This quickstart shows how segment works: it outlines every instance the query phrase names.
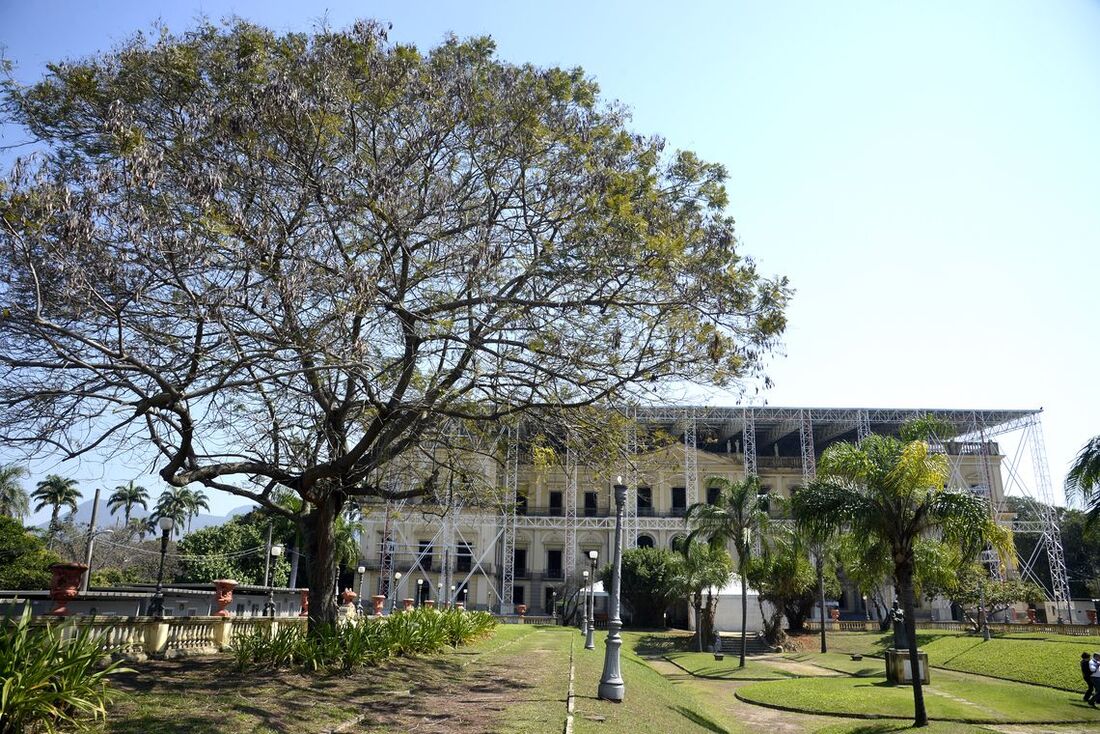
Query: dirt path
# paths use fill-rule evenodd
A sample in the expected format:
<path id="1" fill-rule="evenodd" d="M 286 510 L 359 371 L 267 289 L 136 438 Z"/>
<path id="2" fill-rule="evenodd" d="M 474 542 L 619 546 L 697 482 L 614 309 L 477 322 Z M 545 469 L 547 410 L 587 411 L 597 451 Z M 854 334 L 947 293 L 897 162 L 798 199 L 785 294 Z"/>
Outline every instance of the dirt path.
<path id="1" fill-rule="evenodd" d="M 427 691 L 408 690 L 398 693 L 393 708 L 381 711 L 373 707 L 358 719 L 331 730 L 334 734 L 365 734 L 369 732 L 415 732 L 419 734 L 475 734 L 501 731 L 497 722 L 508 708 L 526 704 L 538 706 L 565 719 L 566 696 L 549 679 L 560 681 L 564 671 L 559 670 L 560 637 L 548 635 L 532 635 L 526 645 L 509 645 L 470 657 L 461 663 L 462 673 L 439 681 Z"/>

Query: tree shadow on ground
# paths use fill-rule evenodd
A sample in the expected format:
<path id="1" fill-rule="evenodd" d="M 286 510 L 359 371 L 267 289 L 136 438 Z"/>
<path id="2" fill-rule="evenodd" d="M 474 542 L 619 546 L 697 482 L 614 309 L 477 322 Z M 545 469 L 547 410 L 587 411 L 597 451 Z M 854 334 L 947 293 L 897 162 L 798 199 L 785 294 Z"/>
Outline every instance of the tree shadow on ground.
<path id="1" fill-rule="evenodd" d="M 728 730 L 717 723 L 695 711 L 682 706 L 674 706 L 670 708 L 691 721 L 698 726 L 708 731 L 718 734 L 730 734 Z"/>
<path id="2" fill-rule="evenodd" d="M 643 656 L 658 656 L 673 652 L 690 652 L 695 650 L 692 646 L 693 637 L 689 635 L 670 635 L 666 633 L 642 634 L 634 644 L 633 648 L 636 653 Z"/>

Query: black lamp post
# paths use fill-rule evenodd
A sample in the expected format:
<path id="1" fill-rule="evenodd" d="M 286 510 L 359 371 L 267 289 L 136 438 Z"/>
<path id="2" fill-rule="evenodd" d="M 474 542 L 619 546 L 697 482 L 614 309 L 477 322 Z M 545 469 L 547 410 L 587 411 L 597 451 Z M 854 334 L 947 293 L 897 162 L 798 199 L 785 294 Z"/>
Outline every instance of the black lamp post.
<path id="1" fill-rule="evenodd" d="M 263 612 L 264 616 L 274 617 L 276 608 L 273 591 L 273 575 L 271 567 L 283 553 L 283 545 L 270 545 L 269 552 L 269 562 L 265 568 L 265 585 L 268 589 L 268 595 Z"/>
<path id="2" fill-rule="evenodd" d="M 165 558 L 170 535 L 174 526 L 173 518 L 166 516 L 160 516 L 157 522 L 162 531 L 160 558 L 156 585 L 154 594 L 148 609 L 149 616 L 158 617 L 164 617 L 163 575 Z"/>
<path id="3" fill-rule="evenodd" d="M 416 607 L 419 608 L 423 601 L 423 590 L 424 578 L 418 578 L 416 584 L 417 582 L 417 588 Z"/>

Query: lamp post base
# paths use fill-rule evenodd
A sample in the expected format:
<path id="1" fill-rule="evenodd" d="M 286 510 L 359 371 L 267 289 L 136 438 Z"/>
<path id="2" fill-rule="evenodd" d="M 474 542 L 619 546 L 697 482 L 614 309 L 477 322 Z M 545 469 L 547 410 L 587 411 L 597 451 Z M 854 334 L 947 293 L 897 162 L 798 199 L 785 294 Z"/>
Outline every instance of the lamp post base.
<path id="1" fill-rule="evenodd" d="M 594 640 L 594 626 L 589 626 L 586 635 L 585 649 L 590 650 L 595 649 Z"/>
<path id="2" fill-rule="evenodd" d="M 598 699 L 619 703 L 624 699 L 625 687 L 621 674 L 620 661 L 620 650 L 622 643 L 619 631 L 621 624 L 616 618 L 609 623 L 609 634 L 606 643 L 604 665 L 602 674 L 598 689 Z"/>

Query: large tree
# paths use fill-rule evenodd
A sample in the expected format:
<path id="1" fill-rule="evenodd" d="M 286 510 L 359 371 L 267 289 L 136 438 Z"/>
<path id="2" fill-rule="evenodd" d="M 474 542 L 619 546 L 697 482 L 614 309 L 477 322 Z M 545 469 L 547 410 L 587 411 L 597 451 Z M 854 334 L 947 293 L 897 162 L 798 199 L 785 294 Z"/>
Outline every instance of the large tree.
<path id="1" fill-rule="evenodd" d="M 252 499 L 278 513 L 277 488 L 290 488 L 309 503 L 306 549 L 311 565 L 311 620 L 335 619 L 334 568 L 333 524 L 350 497 L 400 498 L 436 493 L 472 447 L 492 454 L 494 431 L 521 416 L 638 400 L 669 379 L 728 384 L 757 375 L 785 325 L 786 281 L 763 278 L 741 251 L 728 213 L 724 168 L 631 131 L 626 109 L 600 100 L 597 85 L 580 71 L 505 63 L 489 39 L 449 40 L 429 52 L 390 43 L 378 24 L 279 36 L 241 21 L 225 27 L 204 24 L 181 36 L 138 37 L 111 54 L 50 66 L 47 77 L 29 87 L 7 80 L 3 105 L 7 122 L 25 129 L 37 154 L 16 164 L 0 193 L 0 441 L 34 452 L 50 447 L 71 458 L 101 448 L 156 450 L 159 475 L 173 487 L 199 484 Z"/>
<path id="2" fill-rule="evenodd" d="M 718 548 L 706 543 L 684 542 L 676 549 L 680 554 L 678 581 L 681 593 L 689 598 L 694 614 L 696 650 L 702 652 L 705 644 L 713 638 L 719 596 L 732 577 L 733 571 L 732 559 L 724 548 Z"/>
<path id="3" fill-rule="evenodd" d="M 918 544 L 929 535 L 938 534 L 945 543 L 962 549 L 962 557 L 974 557 L 986 542 L 1005 540 L 993 522 L 988 502 L 972 494 L 945 489 L 949 467 L 945 455 L 932 452 L 927 441 L 918 439 L 920 425 L 902 431 L 908 440 L 874 434 L 858 444 L 836 443 L 825 450 L 818 465 L 818 479 L 792 496 L 792 505 L 799 524 L 818 534 L 826 531 L 816 527 L 844 528 L 870 541 L 878 541 L 889 548 L 895 582 L 901 599 L 912 667 L 915 727 L 927 726 L 927 717 L 919 671 L 914 611 L 915 605 L 914 579 L 917 572 Z"/>
<path id="4" fill-rule="evenodd" d="M 1094 521 L 1100 514 L 1100 434 L 1089 440 L 1081 449 L 1075 458 L 1065 480 L 1065 489 L 1068 496 L 1081 496 L 1088 504 L 1088 514 L 1090 521 Z"/>
<path id="5" fill-rule="evenodd" d="M 689 543 L 701 537 L 711 544 L 725 550 L 732 544 L 737 556 L 736 565 L 741 587 L 741 649 L 738 667 L 744 667 L 746 663 L 746 647 L 748 571 L 751 567 L 754 545 L 761 540 L 761 532 L 768 527 L 767 496 L 763 493 L 758 476 L 749 476 L 737 481 L 722 477 L 711 477 L 708 484 L 719 489 L 717 503 L 697 503 L 688 508 L 686 515 L 687 522 L 693 529 L 688 538 Z"/>

